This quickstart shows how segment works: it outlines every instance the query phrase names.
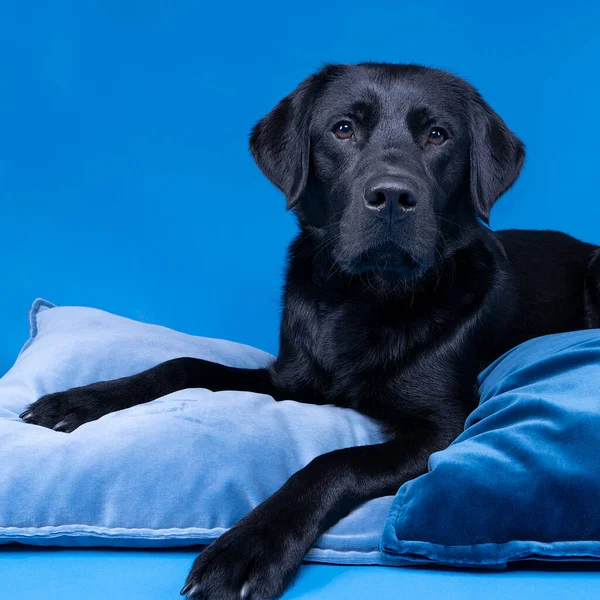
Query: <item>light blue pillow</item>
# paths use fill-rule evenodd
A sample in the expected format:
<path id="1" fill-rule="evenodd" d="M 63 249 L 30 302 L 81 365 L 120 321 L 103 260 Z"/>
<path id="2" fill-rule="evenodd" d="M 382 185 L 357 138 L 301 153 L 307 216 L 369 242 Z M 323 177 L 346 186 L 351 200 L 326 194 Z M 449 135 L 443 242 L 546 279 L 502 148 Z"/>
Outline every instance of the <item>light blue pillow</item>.
<path id="1" fill-rule="evenodd" d="M 185 390 L 84 425 L 70 435 L 22 423 L 17 415 L 31 402 L 46 393 L 130 374 L 177 356 L 195 356 L 235 366 L 254 368 L 266 364 L 272 357 L 260 351 L 234 343 L 195 337 L 86 308 L 58 307 L 39 299 L 30 311 L 31 336 L 13 368 L 0 380 L 0 543 L 19 542 L 42 545 L 176 546 L 208 543 L 283 484 L 289 476 L 319 454 L 341 447 L 381 442 L 383 437 L 376 423 L 352 410 L 282 401 L 253 393 Z M 430 472 L 402 486 L 396 497 L 379 498 L 362 506 L 320 537 L 306 559 L 321 562 L 398 565 L 430 562 L 466 566 L 504 566 L 508 561 L 535 558 L 559 560 L 600 558 L 600 332 L 595 330 L 537 338 L 509 352 L 480 375 L 482 403 L 468 419 L 465 431 L 449 448 L 430 457 Z"/>
<path id="2" fill-rule="evenodd" d="M 157 326 L 147 325 L 90 308 L 58 307 L 39 299 L 30 310 L 31 335 L 14 366 L 0 381 L 0 543 L 19 542 L 42 545 L 153 547 L 209 543 L 283 484 L 289 476 L 319 454 L 346 446 L 379 443 L 383 438 L 376 423 L 350 409 L 274 400 L 268 396 L 243 392 L 214 392 L 198 389 L 180 391 L 147 404 L 111 414 L 67 434 L 24 423 L 17 417 L 28 404 L 45 394 L 97 381 L 130 375 L 177 356 L 194 356 L 234 366 L 253 368 L 265 365 L 273 357 L 256 349 L 229 342 L 190 336 Z M 368 502 L 324 534 L 309 553 L 307 560 L 352 564 L 396 564 L 404 561 L 382 555 L 378 545 L 393 496 Z"/>
<path id="3" fill-rule="evenodd" d="M 415 563 L 435 563 L 465 566 L 502 566 L 511 561 L 527 559 L 562 560 L 592 560 L 600 557 L 600 330 L 590 330 L 536 338 L 506 353 L 480 375 L 481 404 L 468 418 L 465 431 L 447 450 L 431 455 L 428 473 L 404 485 L 395 498 L 382 540 L 382 549 L 390 555 Z"/>

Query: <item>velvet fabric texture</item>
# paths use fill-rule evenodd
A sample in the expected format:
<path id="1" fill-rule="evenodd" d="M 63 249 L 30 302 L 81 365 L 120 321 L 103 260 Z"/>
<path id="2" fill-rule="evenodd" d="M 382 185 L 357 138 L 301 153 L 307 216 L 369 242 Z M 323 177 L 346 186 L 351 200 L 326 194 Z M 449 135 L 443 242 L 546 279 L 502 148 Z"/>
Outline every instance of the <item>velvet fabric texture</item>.
<path id="1" fill-rule="evenodd" d="M 31 336 L 12 369 L 0 381 L 0 543 L 19 542 L 38 545 L 151 547 L 207 544 L 282 485 L 288 477 L 321 453 L 348 446 L 381 442 L 380 428 L 370 419 L 349 409 L 274 400 L 268 396 L 244 392 L 212 392 L 202 389 L 183 390 L 149 403 L 111 414 L 67 434 L 24 423 L 17 417 L 27 405 L 45 393 L 132 374 L 174 357 L 192 356 L 241 367 L 258 368 L 273 358 L 262 351 L 231 342 L 197 337 L 119 317 L 99 310 L 76 307 L 58 307 L 39 299 L 30 310 Z M 380 554 L 379 542 L 392 497 L 385 497 L 366 504 L 324 534 L 309 553 L 307 560 L 352 564 L 396 564 L 403 561 Z"/>
<path id="2" fill-rule="evenodd" d="M 394 501 L 382 540 L 382 550 L 415 563 L 424 562 L 466 566 L 502 566 L 511 561 L 527 559 L 566 560 L 600 559 L 600 330 L 588 330 L 538 338 L 525 343 L 505 354 L 480 375 L 481 403 L 468 419 L 464 433 L 448 448 L 430 457 L 429 472 L 403 486 Z"/>
<path id="3" fill-rule="evenodd" d="M 349 409 L 274 400 L 268 396 L 244 392 L 212 392 L 202 389 L 184 390 L 85 424 L 70 435 L 23 423 L 18 417 L 26 405 L 47 393 L 97 381 L 130 375 L 176 356 L 194 356 L 234 366 L 257 368 L 273 358 L 264 352 L 235 343 L 192 336 L 87 308 L 59 307 L 38 299 L 30 311 L 31 336 L 12 369 L 0 381 L 0 543 L 21 542 L 35 545 L 162 547 L 210 543 L 317 455 L 337 448 L 381 442 L 384 436 L 375 422 Z M 447 449 L 431 456 L 428 473 L 404 485 L 395 497 L 378 498 L 360 507 L 321 536 L 306 558 L 318 562 L 401 565 L 427 562 L 451 565 L 500 567 L 511 561 L 525 559 L 565 560 L 600 559 L 600 330 L 591 330 L 543 337 L 527 342 L 500 358 L 480 375 L 481 403 L 468 419 L 464 433 Z"/>

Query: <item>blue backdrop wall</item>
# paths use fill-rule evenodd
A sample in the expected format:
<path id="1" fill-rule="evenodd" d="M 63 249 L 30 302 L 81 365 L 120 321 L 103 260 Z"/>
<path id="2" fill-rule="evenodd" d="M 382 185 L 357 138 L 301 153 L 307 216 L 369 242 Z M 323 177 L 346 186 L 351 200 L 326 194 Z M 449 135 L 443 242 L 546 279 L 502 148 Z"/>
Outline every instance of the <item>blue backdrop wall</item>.
<path id="1" fill-rule="evenodd" d="M 494 209 L 492 227 L 555 228 L 600 244 L 598 176 L 600 157 L 598 2 L 505 0 L 500 2 L 434 0 L 393 2 L 193 2 L 55 0 L 54 2 L 0 3 L 0 374 L 10 366 L 27 335 L 26 310 L 37 295 L 58 303 L 89 305 L 198 334 L 231 338 L 276 352 L 280 289 L 285 246 L 296 228 L 292 216 L 285 212 L 283 198 L 261 175 L 246 151 L 249 127 L 301 80 L 325 61 L 354 62 L 368 60 L 415 62 L 449 69 L 471 80 L 528 145 L 528 162 L 519 183 Z"/>

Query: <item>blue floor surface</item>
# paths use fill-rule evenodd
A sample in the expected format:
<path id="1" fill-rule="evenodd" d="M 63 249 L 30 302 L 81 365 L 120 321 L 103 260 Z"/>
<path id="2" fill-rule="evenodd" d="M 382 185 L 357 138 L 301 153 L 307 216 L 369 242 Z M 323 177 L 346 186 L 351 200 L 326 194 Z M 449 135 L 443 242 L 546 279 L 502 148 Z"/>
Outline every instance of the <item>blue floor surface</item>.
<path id="1" fill-rule="evenodd" d="M 600 566 L 581 564 L 543 565 L 531 563 L 504 571 L 463 571 L 423 568 L 353 567 L 307 564 L 302 567 L 294 585 L 285 595 L 283 599 L 372 600 L 422 599 L 441 600 L 574 600 L 600 598 Z M 33 548 L 13 545 L 0 547 L 0 599 L 5 600 L 139 600 L 177 600 L 187 572 L 196 554 L 196 550 L 150 550 Z"/>

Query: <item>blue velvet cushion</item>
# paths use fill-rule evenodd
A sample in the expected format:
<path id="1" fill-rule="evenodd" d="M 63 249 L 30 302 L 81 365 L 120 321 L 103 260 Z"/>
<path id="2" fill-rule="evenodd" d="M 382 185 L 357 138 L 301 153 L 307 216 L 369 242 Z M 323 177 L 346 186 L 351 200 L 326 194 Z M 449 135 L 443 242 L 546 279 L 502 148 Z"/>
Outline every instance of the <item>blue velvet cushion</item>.
<path id="1" fill-rule="evenodd" d="M 371 420 L 349 409 L 303 404 L 291 401 L 276 402 L 268 396 L 243 392 L 212 392 L 201 389 L 186 390 L 86 423 L 70 435 L 23 423 L 18 416 L 28 404 L 44 394 L 97 381 L 129 375 L 176 356 L 195 356 L 234 366 L 256 368 L 266 364 L 272 356 L 241 344 L 190 336 L 161 327 L 144 324 L 89 308 L 59 307 L 39 299 L 30 311 L 31 336 L 13 368 L 0 380 L 0 541 L 47 545 L 171 546 L 208 543 L 277 489 L 295 472 L 321 453 L 348 446 L 381 442 L 380 428 Z M 353 564 L 395 564 L 403 561 L 380 554 L 379 543 L 392 496 L 368 502 L 324 534 L 307 556 L 309 560 Z"/>
<path id="2" fill-rule="evenodd" d="M 29 403 L 46 393 L 130 374 L 177 356 L 195 356 L 235 366 L 257 368 L 273 358 L 258 350 L 229 342 L 195 337 L 86 308 L 58 307 L 39 299 L 30 311 L 31 335 L 15 365 L 0 381 L 0 541 L 48 545 L 170 546 L 208 543 L 278 488 L 293 473 L 317 455 L 340 447 L 381 442 L 383 437 L 375 422 L 349 409 L 273 401 L 270 397 L 251 393 L 184 390 L 143 405 L 106 416 L 67 435 L 24 423 L 17 416 Z M 349 564 L 389 564 L 434 563 L 474 566 L 501 566 L 512 560 L 535 558 L 559 560 L 600 558 L 600 391 L 600 332 L 583 331 L 535 339 L 518 347 L 491 365 L 480 377 L 482 403 L 468 419 L 465 431 L 447 450 L 432 455 L 428 473 L 402 486 L 396 497 L 380 498 L 365 504 L 324 534 L 307 556 L 308 560 Z"/>
<path id="3" fill-rule="evenodd" d="M 510 561 L 526 559 L 564 560 L 600 558 L 600 393 L 600 330 L 588 330 L 533 339 L 510 351 L 485 370 L 480 377 L 481 403 L 468 419 L 464 433 L 447 449 L 430 457 L 428 473 L 404 485 L 395 498 L 382 540 L 382 549 L 388 554 L 416 563 L 434 562 L 449 565 L 502 566 Z"/>

